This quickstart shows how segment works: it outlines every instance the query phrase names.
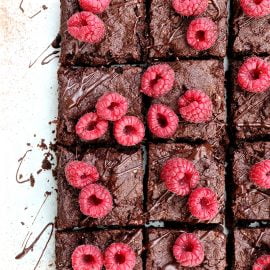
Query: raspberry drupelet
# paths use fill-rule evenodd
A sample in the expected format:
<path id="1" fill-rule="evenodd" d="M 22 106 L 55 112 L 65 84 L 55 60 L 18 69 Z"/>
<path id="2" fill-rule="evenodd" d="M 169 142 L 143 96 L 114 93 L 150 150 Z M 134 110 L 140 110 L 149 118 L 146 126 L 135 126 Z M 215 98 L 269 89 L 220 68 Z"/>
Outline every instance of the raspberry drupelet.
<path id="1" fill-rule="evenodd" d="M 194 123 L 202 123 L 211 120 L 213 109 L 212 101 L 211 100 L 208 95 L 203 92 L 203 91 L 195 89 L 191 89 L 191 90 L 186 91 L 184 95 L 180 97 L 178 102 L 180 115 L 181 115 L 183 119 L 189 122 Z"/>
<path id="2" fill-rule="evenodd" d="M 208 4 L 208 0 L 173 0 L 172 3 L 172 5 L 175 11 L 181 15 L 186 16 L 197 16 L 201 14 L 206 11 Z"/>
<path id="3" fill-rule="evenodd" d="M 103 256 L 99 248 L 95 246 L 91 245 L 81 245 L 76 248 L 73 252 L 71 257 L 72 265 L 73 270 L 90 270 L 88 269 L 95 270 L 101 270 L 103 266 Z"/>
<path id="4" fill-rule="evenodd" d="M 189 196 L 188 203 L 189 209 L 192 215 L 200 220 L 210 220 L 214 218 L 217 215 L 219 206 L 216 193 L 212 190 L 208 188 L 201 188 L 203 187 L 195 189 Z"/>
<path id="5" fill-rule="evenodd" d="M 93 44 L 101 42 L 105 35 L 106 30 L 103 21 L 97 16 L 90 12 L 85 11 L 76 13 L 70 17 L 67 23 L 68 30 L 69 34 L 80 41 Z"/>
<path id="6" fill-rule="evenodd" d="M 110 92 L 105 94 L 99 98 L 96 104 L 96 109 L 97 115 L 101 118 L 105 120 L 111 121 L 115 121 L 120 119 L 127 113 L 128 107 L 128 103 L 127 99 L 123 96 L 116 92 Z"/>
<path id="7" fill-rule="evenodd" d="M 204 18 L 199 18 L 192 20 L 187 30 L 187 41 L 190 46 L 196 50 L 201 51 L 206 50 L 212 47 L 215 43 L 218 37 L 218 28 L 216 24 L 209 18 L 203 17 Z"/>
<path id="8" fill-rule="evenodd" d="M 104 253 L 104 264 L 106 268 L 106 270 L 131 270 L 135 267 L 136 261 L 136 257 L 135 253 L 132 248 L 128 245 L 123 243 L 114 243 L 107 247 L 107 248 Z"/>
<path id="9" fill-rule="evenodd" d="M 240 0 L 240 4 L 245 14 L 251 17 L 262 17 L 266 16 L 270 14 L 270 1 L 268 0 Z"/>
<path id="10" fill-rule="evenodd" d="M 191 233 L 182 233 L 177 239 L 173 247 L 173 254 L 175 258 L 180 265 L 184 267 L 194 267 L 198 266 L 203 262 L 204 258 L 204 248 L 202 242 L 198 239 L 196 235 Z"/>
<path id="11" fill-rule="evenodd" d="M 150 108 L 147 115 L 147 120 L 148 126 L 151 132 L 156 136 L 162 138 L 169 138 L 173 136 L 176 131 L 178 127 L 178 121 L 179 121 L 178 117 L 171 108 L 161 104 L 155 104 L 150 107 Z"/>
<path id="12" fill-rule="evenodd" d="M 89 141 L 97 139 L 101 137 L 107 132 L 108 128 L 108 121 L 99 118 L 97 114 L 92 112 L 84 115 L 80 118 L 75 127 L 76 133 L 81 139 L 85 141 Z"/>
<path id="13" fill-rule="evenodd" d="M 65 170 L 65 174 L 66 178 L 70 185 L 76 188 L 82 188 L 91 183 L 96 182 L 99 178 L 99 174 L 96 167 L 88 163 L 80 161 L 71 161 L 66 165 Z"/>
<path id="14" fill-rule="evenodd" d="M 79 0 L 79 3 L 81 7 L 83 10 L 91 12 L 95 14 L 99 14 L 105 11 L 108 7 L 111 1 L 112 0 Z"/>
<path id="15" fill-rule="evenodd" d="M 239 69 L 237 77 L 237 81 L 240 87 L 245 90 L 251 92 L 263 92 L 269 89 L 270 85 L 270 64 L 258 57 L 251 57 L 244 61 L 244 62 Z"/>
<path id="16" fill-rule="evenodd" d="M 101 218 L 107 215 L 112 209 L 113 201 L 112 197 L 110 193 L 106 188 L 101 185 L 97 184 L 89 184 L 81 190 L 79 197 L 79 203 L 81 212 L 85 215 L 94 218 Z"/>
<path id="17" fill-rule="evenodd" d="M 250 180 L 256 184 L 258 186 L 265 189 L 270 189 L 270 160 L 264 160 L 260 162 L 253 165 L 250 170 L 249 175 Z"/>
<path id="18" fill-rule="evenodd" d="M 257 259 L 254 264 L 252 270 L 266 270 L 270 269 L 270 255 L 263 255 Z"/>
<path id="19" fill-rule="evenodd" d="M 174 158 L 167 161 L 164 165 L 161 172 L 161 178 L 165 183 L 167 189 L 172 192 L 180 196 L 184 196 L 190 193 L 191 189 L 196 187 L 200 179 L 199 174 L 194 165 L 191 161 L 181 158 Z"/>
<path id="20" fill-rule="evenodd" d="M 167 64 L 156 64 L 158 65 L 151 66 L 146 70 L 142 77 L 141 82 L 141 92 L 150 97 L 152 97 L 157 98 L 162 96 L 169 92 L 172 88 L 174 84 L 175 76 L 175 74 L 172 68 Z"/>

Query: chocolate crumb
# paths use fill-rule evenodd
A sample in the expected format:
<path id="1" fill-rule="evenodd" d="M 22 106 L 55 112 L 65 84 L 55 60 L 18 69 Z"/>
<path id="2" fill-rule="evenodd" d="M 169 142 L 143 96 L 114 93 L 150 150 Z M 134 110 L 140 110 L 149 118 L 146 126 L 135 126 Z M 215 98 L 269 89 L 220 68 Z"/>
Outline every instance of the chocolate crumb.
<path id="1" fill-rule="evenodd" d="M 21 173 L 19 176 L 19 179 L 22 179 L 23 177 L 23 175 Z"/>
<path id="2" fill-rule="evenodd" d="M 31 174 L 29 179 L 30 181 L 31 188 L 32 187 L 34 187 L 35 183 L 35 179 L 33 175 Z"/>
<path id="3" fill-rule="evenodd" d="M 49 8 L 45 5 L 42 5 L 43 10 L 47 10 Z"/>
<path id="4" fill-rule="evenodd" d="M 47 144 L 45 143 L 45 139 L 41 139 L 40 143 L 36 145 L 38 146 L 36 147 L 38 147 L 43 150 L 47 150 L 48 148 Z"/>
<path id="5" fill-rule="evenodd" d="M 23 222 L 21 222 L 21 225 L 24 226 L 26 224 Z"/>
<path id="6" fill-rule="evenodd" d="M 37 174 L 40 174 L 42 171 L 42 169 L 39 169 L 37 172 Z"/>

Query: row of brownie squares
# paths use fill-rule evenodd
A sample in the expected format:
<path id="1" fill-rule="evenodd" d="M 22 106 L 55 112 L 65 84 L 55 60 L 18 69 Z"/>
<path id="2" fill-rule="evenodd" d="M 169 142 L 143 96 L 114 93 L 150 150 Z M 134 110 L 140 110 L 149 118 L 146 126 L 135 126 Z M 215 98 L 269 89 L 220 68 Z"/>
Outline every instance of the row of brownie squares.
<path id="1" fill-rule="evenodd" d="M 190 47 L 186 40 L 186 31 L 193 17 L 185 17 L 177 14 L 173 8 L 170 0 L 163 1 L 155 0 L 148 1 L 144 0 L 121 1 L 117 0 L 112 0 L 108 7 L 100 16 L 106 26 L 106 35 L 104 40 L 96 44 L 92 44 L 81 42 L 70 35 L 67 30 L 67 24 L 68 20 L 73 14 L 82 10 L 78 0 L 61 0 L 61 35 L 62 39 L 61 46 L 62 47 L 60 61 L 63 65 L 107 65 L 113 63 L 121 64 L 125 63 L 144 62 L 147 58 L 152 59 L 164 59 L 170 57 L 186 57 L 211 56 L 223 58 L 226 54 L 227 42 L 227 28 L 228 14 L 227 10 L 228 0 L 214 1 L 216 0 L 209 1 L 208 6 L 205 12 L 198 16 L 210 18 L 218 27 L 218 39 L 212 47 L 204 51 L 198 51 Z M 233 32 L 233 51 L 236 55 L 257 54 L 270 54 L 269 27 L 269 16 L 256 18 L 247 16 L 240 6 L 239 0 L 233 0 L 233 20 L 232 24 Z M 149 9 L 149 13 L 145 11 Z"/>
<path id="2" fill-rule="evenodd" d="M 227 265 L 226 256 L 226 236 L 218 230 L 207 231 L 203 230 L 194 230 L 192 233 L 201 241 L 204 251 L 204 257 L 203 262 L 199 266 L 191 268 L 189 267 L 180 267 L 173 255 L 173 247 L 176 240 L 179 236 L 186 232 L 182 230 L 155 228 L 157 229 L 147 229 L 144 235 L 142 229 L 124 230 L 109 230 L 85 232 L 56 232 L 56 263 L 57 269 L 68 270 L 72 270 L 72 263 L 71 259 L 73 251 L 80 245 L 94 245 L 103 250 L 113 242 L 122 242 L 129 245 L 135 251 L 136 259 L 135 270 L 140 270 L 144 269 L 151 270 L 199 269 L 225 270 Z M 245 229 L 236 229 L 234 232 L 234 242 L 230 248 L 230 256 L 234 256 L 233 265 L 233 270 L 249 270 L 263 256 L 269 253 L 270 239 L 270 230 L 265 228 L 247 228 Z M 266 269 L 264 268 L 254 268 L 257 269 Z M 258 267 L 263 265 L 257 264 Z"/>
<path id="3" fill-rule="evenodd" d="M 79 155 L 60 147 L 58 151 L 58 208 L 57 227 L 61 229 L 102 226 L 110 226 L 142 225 L 151 221 L 157 221 L 191 223 L 206 223 L 223 224 L 225 211 L 225 171 L 224 148 L 207 143 L 196 145 L 178 143 L 162 144 L 148 144 L 148 170 L 145 181 L 143 170 L 143 150 L 118 150 L 114 148 L 101 148 L 89 149 L 86 153 Z M 269 209 L 270 197 L 266 190 L 261 188 L 251 181 L 249 174 L 250 170 L 253 165 L 270 157 L 270 142 L 256 142 L 254 143 L 244 143 L 234 152 L 233 169 L 233 180 L 229 183 L 231 187 L 229 192 L 234 193 L 233 211 L 236 220 L 243 220 L 250 221 L 254 220 L 269 221 L 270 214 Z M 164 183 L 160 178 L 162 168 L 166 161 L 176 157 L 189 160 L 194 164 L 200 175 L 199 187 L 208 187 L 216 193 L 219 206 L 218 213 L 210 220 L 201 220 L 191 215 L 188 206 L 188 196 L 180 197 L 168 191 Z M 65 173 L 66 164 L 74 160 L 81 160 L 97 167 L 100 175 L 100 181 L 109 191 L 112 195 L 113 201 L 113 208 L 109 214 L 101 218 L 94 218 L 83 214 L 80 210 L 79 203 L 79 191 L 68 183 Z M 147 205 L 147 211 L 143 206 L 143 200 Z"/>

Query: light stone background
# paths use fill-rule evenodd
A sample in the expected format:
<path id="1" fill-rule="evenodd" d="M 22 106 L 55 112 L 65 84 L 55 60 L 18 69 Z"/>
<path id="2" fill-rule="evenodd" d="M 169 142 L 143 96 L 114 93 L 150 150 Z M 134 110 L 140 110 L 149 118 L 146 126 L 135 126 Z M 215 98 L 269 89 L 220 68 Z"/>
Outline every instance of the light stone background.
<path id="1" fill-rule="evenodd" d="M 15 256 L 22 250 L 22 243 L 29 230 L 32 234 L 29 243 L 36 237 L 47 223 L 53 222 L 56 215 L 56 193 L 54 189 L 56 185 L 55 181 L 50 171 L 44 171 L 37 176 L 36 172 L 41 166 L 45 151 L 36 146 L 43 137 L 46 143 L 53 141 L 55 125 L 49 125 L 48 122 L 56 119 L 57 109 L 57 81 L 56 76 L 58 59 L 53 60 L 50 64 L 42 66 L 41 62 L 44 57 L 55 49 L 50 48 L 40 58 L 32 68 L 28 67 L 30 62 L 36 59 L 48 46 L 58 33 L 59 27 L 59 0 L 23 0 L 24 14 L 19 8 L 20 0 L 0 0 L 0 114 L 0 139 L 0 169 L 1 173 L 0 186 L 0 217 L 1 221 L 0 236 L 1 245 L 0 260 L 0 269 L 23 270 L 33 270 L 35 265 L 49 234 L 49 228 L 43 235 L 33 250 L 20 260 L 15 260 Z M 28 183 L 18 185 L 15 180 L 15 176 L 18 165 L 18 160 L 28 149 L 32 149 L 22 166 L 21 172 L 26 179 L 31 172 L 34 176 L 36 181 L 34 188 Z M 52 238 L 37 269 L 47 270 L 54 269 L 54 238 Z M 41 209 L 33 225 L 34 219 L 44 199 L 44 195 L 46 191 L 52 192 Z M 38 15 L 31 19 L 29 17 L 41 10 Z M 46 5 L 47 9 L 43 9 L 41 5 Z M 30 147 L 25 143 L 32 143 Z"/>

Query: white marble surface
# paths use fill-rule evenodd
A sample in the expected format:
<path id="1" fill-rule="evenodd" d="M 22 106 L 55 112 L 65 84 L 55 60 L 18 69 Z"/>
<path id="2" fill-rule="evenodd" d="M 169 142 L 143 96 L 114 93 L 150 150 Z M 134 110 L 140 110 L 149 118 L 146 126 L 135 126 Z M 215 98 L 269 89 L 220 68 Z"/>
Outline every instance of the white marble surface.
<path id="1" fill-rule="evenodd" d="M 19 8 L 20 0 L 0 0 L 0 86 L 0 110 L 1 114 L 0 121 L 1 150 L 0 161 L 1 178 L 0 183 L 1 226 L 0 231 L 0 240 L 2 244 L 0 255 L 0 269 L 25 270 L 33 270 L 50 232 L 50 227 L 42 236 L 32 251 L 19 260 L 15 260 L 15 256 L 22 251 L 23 241 L 28 232 L 33 232 L 28 244 L 37 236 L 45 225 L 54 221 L 56 214 L 56 183 L 50 171 L 44 171 L 39 174 L 35 173 L 41 168 L 41 163 L 47 150 L 42 151 L 37 145 L 43 137 L 47 144 L 53 141 L 55 125 L 49 125 L 48 122 L 56 119 L 57 109 L 57 81 L 56 76 L 58 59 L 54 59 L 49 65 L 41 65 L 42 59 L 55 49 L 51 48 L 40 57 L 33 67 L 29 69 L 29 63 L 34 61 L 48 46 L 58 33 L 59 25 L 59 0 L 24 0 L 22 5 L 24 13 Z M 54 262 L 54 238 L 52 238 L 37 268 L 44 270 L 55 269 Z M 29 149 L 31 149 L 22 165 L 20 173 L 26 178 L 32 173 L 35 179 L 35 186 L 31 187 L 29 183 L 21 184 L 16 183 L 15 176 L 18 165 L 18 159 Z M 53 193 L 47 199 L 36 218 L 38 211 L 45 198 L 44 193 L 48 191 Z M 28 18 L 40 10 L 38 15 L 33 18 Z M 43 9 L 41 5 L 45 5 L 48 9 Z M 25 144 L 30 142 L 31 146 Z"/>

